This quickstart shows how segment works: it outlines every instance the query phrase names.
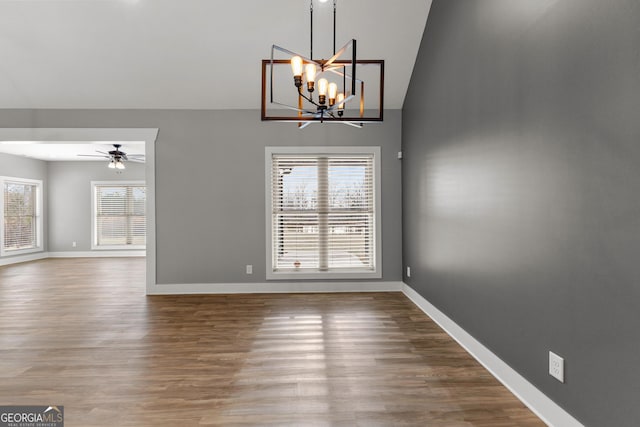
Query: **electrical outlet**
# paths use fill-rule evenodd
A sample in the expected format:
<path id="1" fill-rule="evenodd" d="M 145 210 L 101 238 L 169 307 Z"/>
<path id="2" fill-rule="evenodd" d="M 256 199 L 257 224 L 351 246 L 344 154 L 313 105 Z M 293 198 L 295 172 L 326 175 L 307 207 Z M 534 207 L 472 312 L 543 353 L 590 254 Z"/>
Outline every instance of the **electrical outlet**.
<path id="1" fill-rule="evenodd" d="M 246 274 L 249 275 L 253 274 L 253 270 L 252 265 L 246 265 Z"/>
<path id="2" fill-rule="evenodd" d="M 409 266 L 407 266 L 406 269 L 406 275 L 407 277 L 411 277 L 411 270 Z"/>
<path id="3" fill-rule="evenodd" d="M 72 243 L 72 247 L 76 247 L 77 245 L 76 241 L 73 241 Z"/>
<path id="4" fill-rule="evenodd" d="M 553 352 L 549 351 L 549 374 L 564 384 L 564 359 Z"/>

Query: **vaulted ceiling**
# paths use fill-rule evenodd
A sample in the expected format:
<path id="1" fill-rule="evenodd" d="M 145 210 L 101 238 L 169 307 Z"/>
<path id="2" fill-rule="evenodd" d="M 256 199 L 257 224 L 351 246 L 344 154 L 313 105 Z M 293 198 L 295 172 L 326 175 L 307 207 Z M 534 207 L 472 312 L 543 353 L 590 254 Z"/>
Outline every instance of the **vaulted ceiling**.
<path id="1" fill-rule="evenodd" d="M 0 0 L 0 108 L 106 108 L 249 109 L 260 108 L 260 60 L 269 56 L 271 44 L 275 44 L 306 54 L 309 50 L 309 0 Z M 339 47 L 349 39 L 357 38 L 359 59 L 385 59 L 385 108 L 401 109 L 432 0 L 337 0 L 337 43 Z M 332 0 L 325 3 L 314 1 L 314 57 L 331 57 L 332 23 Z"/>

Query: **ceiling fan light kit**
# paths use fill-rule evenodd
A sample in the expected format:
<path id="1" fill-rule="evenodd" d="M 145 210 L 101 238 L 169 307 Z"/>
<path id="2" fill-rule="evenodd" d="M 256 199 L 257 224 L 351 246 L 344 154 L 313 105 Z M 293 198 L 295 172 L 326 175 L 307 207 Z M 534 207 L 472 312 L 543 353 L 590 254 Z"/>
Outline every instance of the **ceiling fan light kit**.
<path id="1" fill-rule="evenodd" d="M 325 123 L 341 123 L 360 128 L 366 122 L 383 122 L 384 84 L 384 60 L 365 60 L 357 58 L 357 41 L 352 39 L 336 52 L 336 4 L 337 0 L 333 0 L 333 55 L 328 59 L 313 59 L 313 0 L 310 0 L 310 53 L 308 57 L 276 45 L 272 45 L 270 59 L 262 59 L 262 78 L 261 117 L 263 121 L 296 122 L 301 129 L 314 122 Z M 374 97 L 365 99 L 365 80 L 367 80 L 367 94 L 372 93 Z M 293 74 L 293 85 L 291 85 L 291 74 Z"/>
<path id="2" fill-rule="evenodd" d="M 119 160 L 111 160 L 108 165 L 108 168 L 115 169 L 125 169 L 125 166 L 121 159 L 117 159 Z"/>
<path id="3" fill-rule="evenodd" d="M 144 154 L 128 154 L 125 152 L 120 150 L 121 144 L 113 144 L 114 150 L 106 152 L 96 150 L 96 152 L 101 153 L 98 155 L 88 155 L 80 154 L 77 156 L 88 157 L 99 157 L 107 159 L 109 162 L 106 166 L 111 169 L 121 170 L 125 169 L 125 161 L 129 161 L 141 163 L 144 163 Z"/>

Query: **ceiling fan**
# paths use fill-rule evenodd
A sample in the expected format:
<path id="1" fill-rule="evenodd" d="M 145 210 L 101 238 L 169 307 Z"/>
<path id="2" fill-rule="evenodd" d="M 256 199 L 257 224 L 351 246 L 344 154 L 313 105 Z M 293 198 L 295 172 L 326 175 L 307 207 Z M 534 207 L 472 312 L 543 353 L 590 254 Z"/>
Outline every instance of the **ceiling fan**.
<path id="1" fill-rule="evenodd" d="M 124 161 L 128 161 L 140 163 L 144 163 L 145 154 L 128 154 L 120 150 L 121 144 L 113 144 L 115 149 L 107 152 L 96 150 L 99 155 L 92 155 L 78 154 L 78 156 L 89 157 L 100 157 L 108 160 L 109 162 L 108 167 L 114 169 L 125 169 Z"/>

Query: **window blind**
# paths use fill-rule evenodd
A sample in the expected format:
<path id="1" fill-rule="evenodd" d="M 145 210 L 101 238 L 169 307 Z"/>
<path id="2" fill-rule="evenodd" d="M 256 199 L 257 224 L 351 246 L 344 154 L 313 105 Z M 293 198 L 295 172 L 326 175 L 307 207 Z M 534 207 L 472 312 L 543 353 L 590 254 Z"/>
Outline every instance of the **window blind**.
<path id="1" fill-rule="evenodd" d="M 146 245 L 146 214 L 145 210 L 146 192 L 145 186 L 135 185 L 112 185 L 95 185 L 96 199 L 96 211 L 95 232 L 96 246 Z"/>
<path id="2" fill-rule="evenodd" d="M 14 250 L 36 248 L 38 244 L 37 239 L 37 185 L 25 183 L 5 182 L 4 187 L 4 249 L 9 251 Z"/>
<path id="3" fill-rule="evenodd" d="M 374 178 L 373 155 L 272 155 L 272 237 L 273 271 L 299 270 L 304 271 L 329 271 L 344 270 L 373 271 L 375 267 L 374 216 Z"/>

